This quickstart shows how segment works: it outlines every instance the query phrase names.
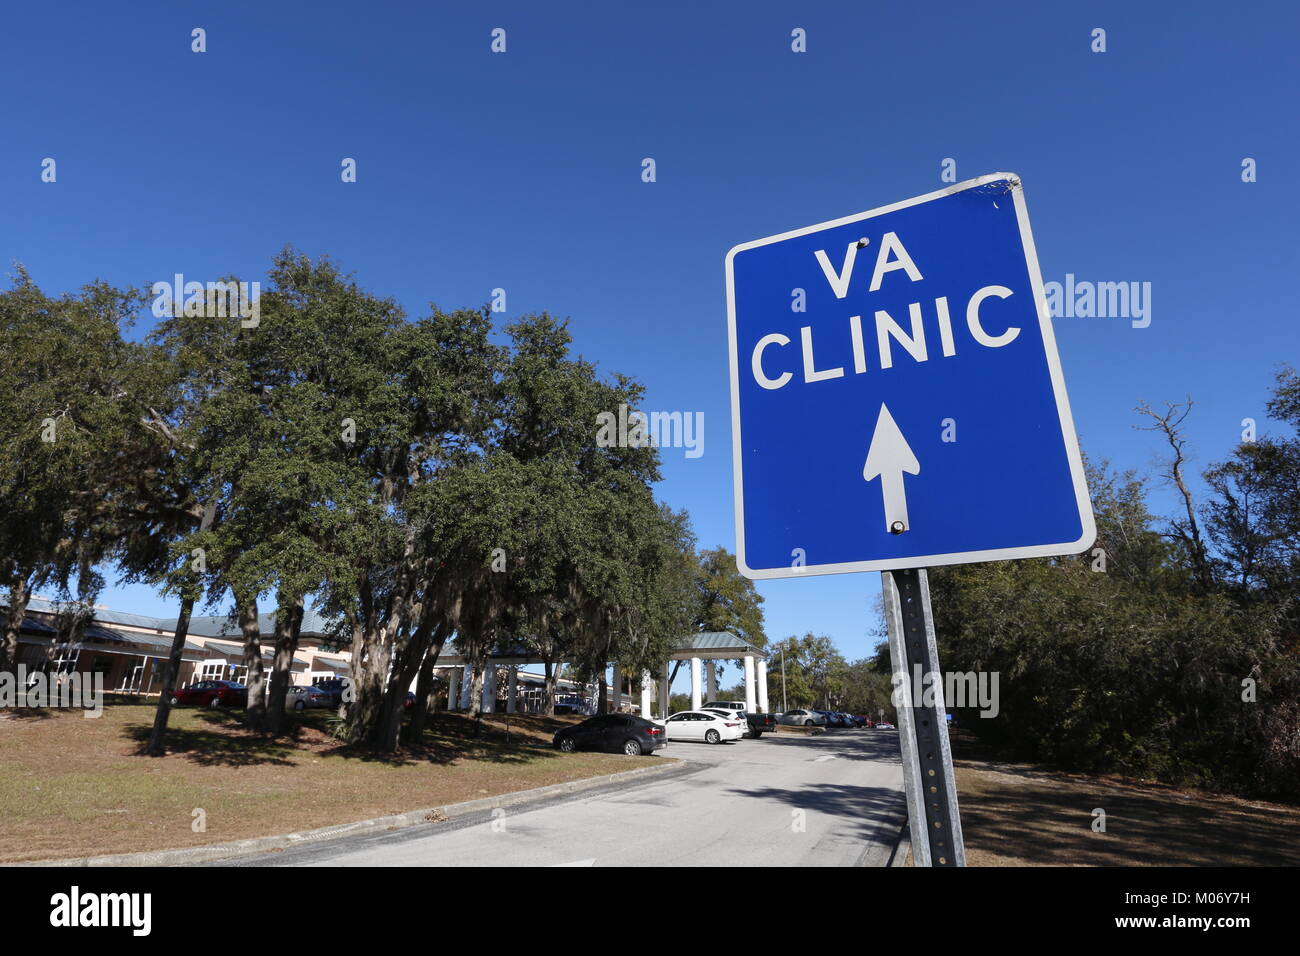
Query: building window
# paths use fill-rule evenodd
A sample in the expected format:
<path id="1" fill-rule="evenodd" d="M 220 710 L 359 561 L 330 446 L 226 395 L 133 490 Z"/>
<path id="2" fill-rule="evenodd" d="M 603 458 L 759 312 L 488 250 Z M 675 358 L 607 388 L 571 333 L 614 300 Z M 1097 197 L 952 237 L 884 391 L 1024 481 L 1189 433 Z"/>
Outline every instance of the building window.
<path id="1" fill-rule="evenodd" d="M 205 661 L 202 665 L 198 677 L 199 680 L 211 680 L 224 679 L 226 674 L 227 665 L 225 661 Z"/>

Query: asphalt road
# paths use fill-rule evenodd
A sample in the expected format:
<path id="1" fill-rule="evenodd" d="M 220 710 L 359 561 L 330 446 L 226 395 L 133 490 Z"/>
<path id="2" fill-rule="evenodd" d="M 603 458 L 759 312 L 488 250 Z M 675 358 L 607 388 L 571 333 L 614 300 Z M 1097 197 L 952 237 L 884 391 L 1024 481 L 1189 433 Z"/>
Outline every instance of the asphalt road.
<path id="1" fill-rule="evenodd" d="M 245 866 L 759 866 L 824 866 L 885 865 L 906 815 L 896 731 L 832 730 L 818 737 L 772 735 L 725 744 L 674 743 L 661 752 L 690 762 L 683 770 L 641 782 L 389 833 L 345 838 L 221 864 Z"/>

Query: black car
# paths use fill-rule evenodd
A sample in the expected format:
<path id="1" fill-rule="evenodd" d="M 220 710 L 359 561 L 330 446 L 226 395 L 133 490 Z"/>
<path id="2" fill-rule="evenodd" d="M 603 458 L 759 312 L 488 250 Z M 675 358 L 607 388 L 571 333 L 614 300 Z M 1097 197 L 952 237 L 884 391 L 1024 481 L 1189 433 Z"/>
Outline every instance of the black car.
<path id="1" fill-rule="evenodd" d="M 343 700 L 348 681 L 344 678 L 328 678 L 313 685 L 319 690 L 329 695 L 329 706 L 336 709 Z"/>
<path id="2" fill-rule="evenodd" d="M 623 753 L 633 756 L 650 753 L 667 745 L 663 727 L 643 718 L 624 714 L 610 714 L 592 717 L 580 723 L 557 732 L 554 737 L 554 746 L 562 751 L 590 750 Z"/>

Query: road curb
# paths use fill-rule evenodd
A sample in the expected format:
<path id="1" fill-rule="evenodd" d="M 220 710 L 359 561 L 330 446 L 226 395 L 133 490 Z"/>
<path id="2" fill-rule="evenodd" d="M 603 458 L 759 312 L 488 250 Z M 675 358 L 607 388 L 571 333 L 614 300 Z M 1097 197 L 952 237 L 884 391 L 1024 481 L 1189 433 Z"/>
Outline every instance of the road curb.
<path id="1" fill-rule="evenodd" d="M 273 836 L 252 838 L 222 844 L 135 853 L 22 862 L 3 865 L 21 867 L 95 867 L 174 866 L 216 861 L 284 849 L 346 836 L 364 835 L 403 829 L 425 823 L 443 822 L 495 809 L 536 802 L 561 795 L 615 786 L 636 780 L 694 768 L 687 761 L 675 760 L 615 773 L 601 775 L 449 805 Z"/>
<path id="2" fill-rule="evenodd" d="M 909 824 L 905 821 L 901 828 L 894 848 L 886 865 L 888 867 L 906 867 L 911 845 Z"/>

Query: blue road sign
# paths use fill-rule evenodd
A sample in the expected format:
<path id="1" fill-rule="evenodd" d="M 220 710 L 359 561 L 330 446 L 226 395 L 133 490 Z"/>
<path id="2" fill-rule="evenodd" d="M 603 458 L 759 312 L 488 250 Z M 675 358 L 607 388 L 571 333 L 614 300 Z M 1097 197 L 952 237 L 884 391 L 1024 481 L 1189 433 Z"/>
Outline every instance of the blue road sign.
<path id="1" fill-rule="evenodd" d="M 1081 552 L 1095 540 L 1094 521 L 1020 181 L 1012 174 L 996 173 L 871 211 L 738 245 L 727 256 L 737 556 L 741 571 L 752 578 L 907 568 Z"/>

